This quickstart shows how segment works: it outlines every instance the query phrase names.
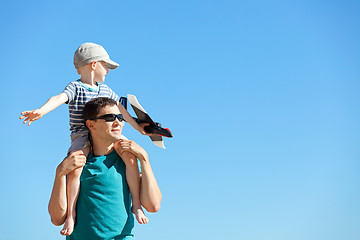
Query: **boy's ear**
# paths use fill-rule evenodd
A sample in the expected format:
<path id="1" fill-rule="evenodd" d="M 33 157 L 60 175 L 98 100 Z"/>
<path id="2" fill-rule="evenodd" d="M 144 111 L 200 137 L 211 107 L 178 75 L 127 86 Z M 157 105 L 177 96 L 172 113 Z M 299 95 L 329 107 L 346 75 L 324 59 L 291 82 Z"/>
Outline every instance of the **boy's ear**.
<path id="1" fill-rule="evenodd" d="M 92 61 L 94 62 L 90 63 L 91 70 L 95 71 L 93 70 L 95 70 L 97 61 Z"/>
<path id="2" fill-rule="evenodd" d="M 87 126 L 89 130 L 93 130 L 95 128 L 94 123 L 92 120 L 87 120 L 86 122 L 86 126 Z"/>

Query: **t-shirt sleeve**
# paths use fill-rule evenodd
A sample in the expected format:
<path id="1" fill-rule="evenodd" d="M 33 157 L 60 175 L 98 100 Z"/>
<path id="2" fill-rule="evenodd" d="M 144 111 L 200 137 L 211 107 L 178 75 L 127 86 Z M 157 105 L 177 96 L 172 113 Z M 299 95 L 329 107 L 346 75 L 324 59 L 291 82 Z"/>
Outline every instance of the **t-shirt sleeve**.
<path id="1" fill-rule="evenodd" d="M 109 87 L 110 97 L 110 98 L 118 102 L 120 99 L 120 97 L 110 88 Z"/>
<path id="2" fill-rule="evenodd" d="M 63 91 L 63 93 L 64 93 L 68 96 L 69 100 L 65 103 L 67 104 L 74 100 L 75 96 L 76 88 L 75 84 L 72 82 L 70 82 L 65 88 Z"/>

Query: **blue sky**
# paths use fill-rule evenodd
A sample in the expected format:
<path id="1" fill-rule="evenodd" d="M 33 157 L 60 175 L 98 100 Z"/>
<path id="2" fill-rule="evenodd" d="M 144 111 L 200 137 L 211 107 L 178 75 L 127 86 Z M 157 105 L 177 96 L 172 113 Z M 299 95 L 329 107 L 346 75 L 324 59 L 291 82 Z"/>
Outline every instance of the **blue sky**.
<path id="1" fill-rule="evenodd" d="M 359 240 L 360 187 L 360 126 L 359 96 L 360 84 L 360 3 L 356 1 L 230 1 L 105 1 L 42 1 L 20 1 L 3 3 L 0 13 L 1 44 L 3 55 L 1 60 L 3 85 L 0 106 L 3 111 L 1 128 L 2 138 L 1 176 L 0 227 L 3 239 L 64 239 L 58 232 L 62 229 L 51 224 L 46 210 L 57 164 L 63 159 L 70 143 L 67 106 L 63 105 L 28 127 L 18 120 L 21 111 L 40 107 L 48 98 L 61 92 L 67 83 L 78 78 L 72 63 L 74 50 L 83 42 L 93 42 L 103 45 L 113 59 L 121 66 L 107 75 L 106 83 L 121 96 L 133 93 L 153 118 L 172 130 L 174 138 L 165 140 L 166 150 L 155 147 L 148 138 L 140 135 L 128 125 L 124 130 L 125 136 L 136 141 L 148 151 L 153 168 L 163 194 L 162 208 L 157 214 L 149 214 L 150 224 L 135 226 L 136 239 L 166 239 L 319 240 Z"/>

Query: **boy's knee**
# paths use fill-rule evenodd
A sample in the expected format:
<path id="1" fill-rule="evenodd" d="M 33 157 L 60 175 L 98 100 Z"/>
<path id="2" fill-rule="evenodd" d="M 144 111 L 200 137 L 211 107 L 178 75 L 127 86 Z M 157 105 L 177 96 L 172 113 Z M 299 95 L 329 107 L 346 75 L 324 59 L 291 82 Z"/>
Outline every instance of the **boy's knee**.
<path id="1" fill-rule="evenodd" d="M 157 204 L 152 204 L 148 206 L 143 206 L 147 211 L 151 213 L 155 213 L 159 211 L 161 206 L 160 203 L 155 203 Z"/>
<path id="2" fill-rule="evenodd" d="M 62 218 L 51 217 L 51 221 L 53 225 L 54 224 L 56 226 L 60 226 L 64 224 L 65 220 L 66 219 Z"/>

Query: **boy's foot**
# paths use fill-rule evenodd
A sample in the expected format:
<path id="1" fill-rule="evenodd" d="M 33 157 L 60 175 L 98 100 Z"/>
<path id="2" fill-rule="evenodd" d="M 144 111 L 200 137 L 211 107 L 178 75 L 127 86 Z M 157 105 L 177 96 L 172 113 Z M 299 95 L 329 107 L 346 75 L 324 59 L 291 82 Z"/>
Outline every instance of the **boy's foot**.
<path id="1" fill-rule="evenodd" d="M 149 222 L 149 220 L 145 215 L 141 207 L 137 207 L 139 208 L 133 206 L 132 209 L 132 211 L 135 216 L 137 221 L 141 224 L 145 224 Z"/>
<path id="2" fill-rule="evenodd" d="M 74 218 L 70 217 L 68 217 L 65 222 L 63 228 L 60 232 L 61 235 L 71 235 L 73 231 L 75 222 L 74 223 Z"/>

